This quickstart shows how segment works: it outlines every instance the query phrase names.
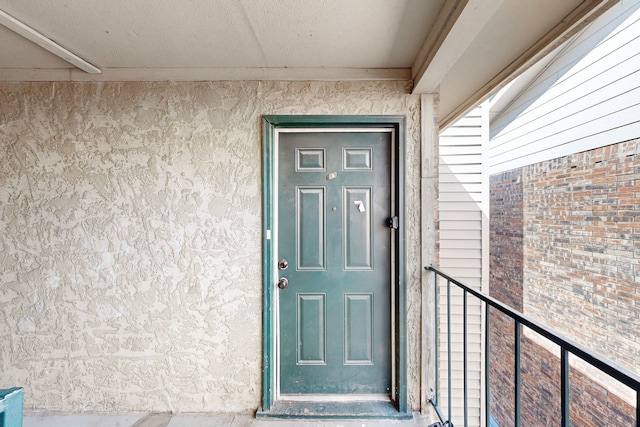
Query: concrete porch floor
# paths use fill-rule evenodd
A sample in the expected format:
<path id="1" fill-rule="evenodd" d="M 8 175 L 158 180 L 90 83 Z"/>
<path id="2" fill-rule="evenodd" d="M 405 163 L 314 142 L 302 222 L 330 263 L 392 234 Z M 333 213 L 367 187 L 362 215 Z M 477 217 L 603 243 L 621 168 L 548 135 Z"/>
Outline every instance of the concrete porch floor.
<path id="1" fill-rule="evenodd" d="M 189 414 L 178 414 L 156 413 L 151 414 L 137 413 L 118 414 L 96 413 L 70 414 L 66 413 L 34 412 L 24 411 L 23 427 L 289 427 L 293 426 L 300 427 L 383 427 L 387 426 L 426 427 L 432 424 L 419 414 L 414 414 L 413 420 L 291 420 L 269 419 L 257 419 L 252 415 L 239 415 L 231 414 L 227 415 Z"/>

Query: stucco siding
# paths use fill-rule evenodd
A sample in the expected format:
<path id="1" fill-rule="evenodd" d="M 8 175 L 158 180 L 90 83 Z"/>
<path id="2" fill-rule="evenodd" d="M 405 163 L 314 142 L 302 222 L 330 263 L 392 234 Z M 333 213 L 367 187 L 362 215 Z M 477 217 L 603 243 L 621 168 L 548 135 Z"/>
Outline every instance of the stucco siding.
<path id="1" fill-rule="evenodd" d="M 262 114 L 386 114 L 407 116 L 406 167 L 407 235 L 420 235 L 419 96 L 408 95 L 403 82 L 220 82 L 208 83 L 0 83 L 0 297 L 0 386 L 24 386 L 26 407 L 51 410 L 98 411 L 251 412 L 259 406 L 261 381 L 261 145 L 260 122 Z M 420 306 L 408 303 L 409 405 L 416 410 L 419 405 Z M 420 301 L 420 239 L 408 239 L 408 300 Z"/>
<path id="2" fill-rule="evenodd" d="M 640 20 L 640 0 L 622 1 L 607 12 L 566 45 L 551 64 L 536 77 L 527 88 L 491 123 L 490 161 L 492 174 L 577 152 L 593 149 L 606 145 L 610 140 L 621 141 L 636 138 L 640 133 Z"/>

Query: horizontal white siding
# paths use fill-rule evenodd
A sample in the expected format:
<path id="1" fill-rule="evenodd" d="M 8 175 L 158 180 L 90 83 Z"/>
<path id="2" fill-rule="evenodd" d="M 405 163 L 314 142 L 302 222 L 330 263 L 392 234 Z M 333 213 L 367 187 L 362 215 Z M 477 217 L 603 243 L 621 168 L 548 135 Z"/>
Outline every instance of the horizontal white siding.
<path id="1" fill-rule="evenodd" d="M 640 0 L 627 0 L 616 5 L 597 20 L 566 46 L 550 65 L 492 123 L 489 153 L 490 173 L 495 173 L 639 137 L 640 133 Z"/>
<path id="2" fill-rule="evenodd" d="M 486 156 L 486 143 L 488 139 L 488 112 L 486 108 L 479 107 L 443 132 L 439 136 L 439 255 L 439 267 L 445 272 L 477 289 L 481 289 L 483 282 L 483 257 L 486 241 L 483 235 L 484 231 L 488 192 Z M 483 342 L 482 337 L 483 314 L 479 304 L 469 299 L 467 320 L 468 330 L 468 361 L 469 413 L 471 426 L 482 426 L 482 392 L 483 388 L 482 363 Z M 451 330 L 451 347 L 450 356 L 454 366 L 451 372 L 451 405 L 454 425 L 464 425 L 461 416 L 463 412 L 463 298 L 457 288 L 451 287 L 450 309 L 452 321 Z M 447 386 L 450 377 L 446 362 L 448 357 L 446 316 L 447 312 L 446 282 L 440 281 L 439 297 L 440 333 L 440 368 L 438 373 L 440 381 L 440 407 L 448 414 L 448 397 Z"/>

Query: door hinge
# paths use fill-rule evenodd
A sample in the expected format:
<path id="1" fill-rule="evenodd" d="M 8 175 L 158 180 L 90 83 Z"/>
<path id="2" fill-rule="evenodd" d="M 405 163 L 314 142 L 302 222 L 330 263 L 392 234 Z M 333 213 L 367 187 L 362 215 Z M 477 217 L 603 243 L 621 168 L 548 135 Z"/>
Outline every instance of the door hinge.
<path id="1" fill-rule="evenodd" d="M 393 216 L 388 218 L 387 223 L 388 227 L 392 229 L 398 229 L 399 227 L 399 219 L 397 216 Z"/>

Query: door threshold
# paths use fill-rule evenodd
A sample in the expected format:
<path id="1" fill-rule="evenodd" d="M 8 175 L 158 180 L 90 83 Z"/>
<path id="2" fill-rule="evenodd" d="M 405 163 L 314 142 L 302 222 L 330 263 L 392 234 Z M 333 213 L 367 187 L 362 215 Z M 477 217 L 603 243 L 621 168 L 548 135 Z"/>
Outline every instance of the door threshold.
<path id="1" fill-rule="evenodd" d="M 273 404 L 269 410 L 258 409 L 255 417 L 262 418 L 281 418 L 290 419 L 297 418 L 302 419 L 311 418 L 334 419 L 412 419 L 414 415 L 410 412 L 399 412 L 394 403 L 390 401 L 373 400 L 353 401 L 310 401 L 288 400 L 278 400 Z"/>
<path id="2" fill-rule="evenodd" d="M 282 401 L 322 402 L 349 402 L 372 401 L 376 401 L 391 402 L 391 397 L 387 394 L 281 394 L 278 399 Z"/>

